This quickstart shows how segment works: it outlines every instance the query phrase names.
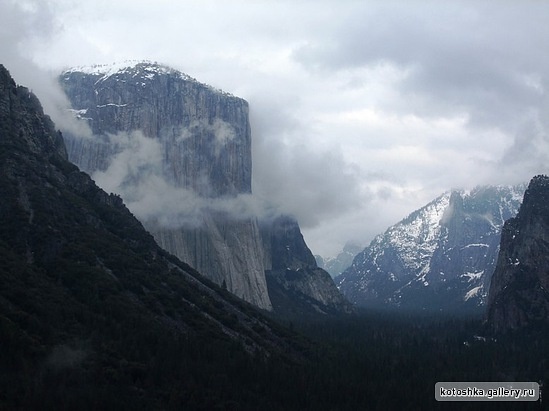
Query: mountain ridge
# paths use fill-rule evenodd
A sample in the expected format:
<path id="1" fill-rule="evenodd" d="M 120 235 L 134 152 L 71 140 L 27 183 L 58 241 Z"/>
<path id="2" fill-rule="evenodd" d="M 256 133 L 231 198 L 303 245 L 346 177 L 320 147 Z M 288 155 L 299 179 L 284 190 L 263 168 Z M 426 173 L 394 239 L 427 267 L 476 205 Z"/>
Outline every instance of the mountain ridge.
<path id="1" fill-rule="evenodd" d="M 376 237 L 354 260 L 352 265 L 343 274 L 336 278 L 336 283 L 351 302 L 368 306 L 402 308 L 417 310 L 461 310 L 465 308 L 479 311 L 485 303 L 489 281 L 498 252 L 500 231 L 505 219 L 514 216 L 522 199 L 523 186 L 480 186 L 471 190 L 456 190 L 447 192 L 411 214 Z"/>
<path id="2" fill-rule="evenodd" d="M 365 246 L 361 246 L 354 242 L 347 242 L 344 246 L 341 252 L 339 252 L 335 257 L 324 257 L 320 255 L 315 255 L 315 259 L 319 267 L 327 271 L 333 279 L 335 278 L 348 268 L 352 263 L 357 254 L 361 252 Z"/>

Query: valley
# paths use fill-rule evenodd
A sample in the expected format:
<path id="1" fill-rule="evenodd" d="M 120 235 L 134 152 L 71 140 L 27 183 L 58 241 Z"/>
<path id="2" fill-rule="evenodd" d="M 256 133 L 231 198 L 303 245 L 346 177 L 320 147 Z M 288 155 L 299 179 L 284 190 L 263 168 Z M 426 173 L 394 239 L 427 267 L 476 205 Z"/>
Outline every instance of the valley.
<path id="1" fill-rule="evenodd" d="M 463 302 L 476 286 L 483 290 L 474 301 L 476 310 L 440 310 L 430 293 L 413 294 L 408 304 L 362 306 L 340 291 L 351 276 L 343 272 L 339 290 L 328 273 L 318 266 L 295 217 L 273 213 L 271 207 L 259 208 L 251 190 L 251 137 L 245 101 L 215 90 L 177 71 L 155 63 L 143 62 L 137 64 L 65 71 L 60 77 L 73 105 L 67 108 L 87 131 L 81 136 L 58 130 L 30 89 L 17 85 L 7 70 L 0 66 L 0 352 L 0 409 L 89 409 L 294 410 L 478 409 L 478 403 L 437 403 L 433 386 L 440 381 L 528 381 L 545 383 L 549 367 L 547 258 L 549 177 L 537 175 L 526 188 L 490 187 L 446 194 L 389 229 L 355 259 L 351 268 L 371 254 L 374 262 L 405 266 L 399 285 L 417 283 L 422 292 L 444 272 L 463 287 L 438 297 L 442 302 Z M 366 288 L 379 279 L 392 281 L 388 271 L 370 272 L 361 289 L 379 295 L 384 288 Z M 490 409 L 538 409 L 546 403 L 496 403 L 484 404 Z M 492 278 L 480 264 L 494 268 Z M 392 299 L 394 289 L 381 297 Z"/>

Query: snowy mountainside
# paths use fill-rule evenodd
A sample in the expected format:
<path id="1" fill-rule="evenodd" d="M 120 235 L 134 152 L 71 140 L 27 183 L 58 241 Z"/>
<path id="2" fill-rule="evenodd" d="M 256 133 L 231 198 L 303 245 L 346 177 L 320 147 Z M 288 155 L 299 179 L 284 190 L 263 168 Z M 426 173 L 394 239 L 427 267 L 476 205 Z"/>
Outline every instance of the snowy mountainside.
<path id="1" fill-rule="evenodd" d="M 384 233 L 373 239 L 369 246 L 356 256 L 351 266 L 335 279 L 336 284 L 348 299 L 357 305 L 378 307 L 423 310 L 449 311 L 467 309 L 477 309 L 485 304 L 490 280 L 497 259 L 501 231 L 504 221 L 516 215 L 525 189 L 524 185 L 511 186 L 481 186 L 471 190 L 456 190 L 445 193 L 390 228 Z"/>

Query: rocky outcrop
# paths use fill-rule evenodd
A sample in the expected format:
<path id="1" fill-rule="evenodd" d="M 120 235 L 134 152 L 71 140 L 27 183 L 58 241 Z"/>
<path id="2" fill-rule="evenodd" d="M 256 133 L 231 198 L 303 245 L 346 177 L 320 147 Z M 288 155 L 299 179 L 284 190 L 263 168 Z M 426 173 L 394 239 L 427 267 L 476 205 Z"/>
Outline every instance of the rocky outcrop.
<path id="1" fill-rule="evenodd" d="M 523 187 L 485 186 L 469 191 L 455 191 L 446 193 L 390 228 L 383 235 L 377 236 L 364 251 L 357 255 L 352 264 L 336 281 L 340 289 L 349 300 L 359 305 L 402 309 L 448 311 L 481 310 L 485 303 L 491 275 L 494 269 L 499 249 L 501 229 L 505 220 L 515 215 L 522 199 Z"/>
<path id="2" fill-rule="evenodd" d="M 264 251 L 260 233 L 258 221 L 254 218 L 238 220 L 234 220 L 227 216 L 211 213 L 204 213 L 199 227 L 184 227 L 180 229 L 162 229 L 150 223 L 145 225 L 161 246 L 176 255 L 184 261 L 188 261 L 195 267 L 201 267 L 205 269 L 209 278 L 233 293 L 261 308 L 270 309 L 271 305 L 265 279 L 263 260 Z"/>
<path id="3" fill-rule="evenodd" d="M 188 188 L 203 196 L 214 197 L 251 192 L 251 135 L 248 117 L 248 105 L 246 101 L 203 84 L 173 69 L 153 63 L 142 62 L 77 68 L 63 72 L 59 80 L 70 100 L 74 114 L 87 123 L 96 137 L 113 136 L 106 147 L 100 147 L 111 152 L 106 154 L 100 149 L 90 150 L 91 141 L 69 137 L 69 156 L 86 171 L 104 170 L 113 154 L 120 150 L 116 138 L 118 133 L 138 130 L 149 138 L 157 139 L 161 145 L 162 154 L 163 176 L 177 187 Z"/>
<path id="4" fill-rule="evenodd" d="M 352 307 L 339 291 L 328 273 L 317 266 L 315 259 L 305 242 L 296 221 L 289 217 L 283 216 L 262 227 L 262 234 L 266 252 L 265 259 L 266 274 L 271 300 L 276 313 L 288 318 L 302 317 L 313 314 L 332 314 L 349 313 L 353 311 Z"/>
<path id="5" fill-rule="evenodd" d="M 503 332 L 531 326 L 549 326 L 549 176 L 537 176 L 532 179 L 524 196 L 524 200 L 516 217 L 509 220 L 505 223 L 502 233 L 500 251 L 495 271 L 492 277 L 488 300 L 487 319 L 489 326 L 496 332 Z"/>
<path id="6" fill-rule="evenodd" d="M 61 134 L 55 128 L 49 116 L 44 115 L 42 107 L 36 96 L 24 87 L 17 86 L 6 69 L 2 66 L 0 73 L 0 117 L 2 121 L 0 125 L 2 131 L 3 145 L 11 145 L 29 150 L 34 154 L 50 156 L 57 156 L 66 159 L 67 154 Z M 7 140 L 8 133 L 17 133 L 20 138 Z M 32 116 L 28 115 L 29 110 L 36 114 Z"/>

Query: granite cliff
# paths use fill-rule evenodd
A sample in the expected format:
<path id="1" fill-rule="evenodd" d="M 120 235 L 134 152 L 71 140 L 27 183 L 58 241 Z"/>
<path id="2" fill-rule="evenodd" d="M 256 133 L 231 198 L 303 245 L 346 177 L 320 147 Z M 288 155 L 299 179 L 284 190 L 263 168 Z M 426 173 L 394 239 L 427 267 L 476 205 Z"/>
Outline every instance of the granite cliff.
<path id="1" fill-rule="evenodd" d="M 85 120 L 96 138 L 92 140 L 70 138 L 67 143 L 69 155 L 74 157 L 84 170 L 105 170 L 112 159 L 112 155 L 121 149 L 116 134 L 138 130 L 146 137 L 158 140 L 163 156 L 163 176 L 176 187 L 188 188 L 201 195 L 209 197 L 217 197 L 251 192 L 251 135 L 248 117 L 248 105 L 246 101 L 203 84 L 180 72 L 158 64 L 141 62 L 115 65 L 85 67 L 67 70 L 60 76 L 61 83 L 72 105 L 72 110 L 78 118 Z M 110 141 L 98 140 L 109 135 L 114 136 Z M 111 151 L 106 153 L 100 149 Z"/>
<path id="2" fill-rule="evenodd" d="M 496 332 L 502 332 L 535 326 L 549 326 L 549 176 L 536 176 L 531 181 L 524 195 L 524 200 L 516 217 L 506 221 L 502 232 L 500 250 L 496 268 L 492 277 L 488 299 L 487 318 L 489 326 Z"/>
<path id="3" fill-rule="evenodd" d="M 236 295 L 263 309 L 273 310 L 266 277 L 273 256 L 278 257 L 264 233 L 265 227 L 273 224 L 273 215 L 263 222 L 258 218 L 251 191 L 252 166 L 251 149 L 251 134 L 246 101 L 203 84 L 176 70 L 155 63 L 141 62 L 117 65 L 77 68 L 66 71 L 60 76 L 60 82 L 71 103 L 71 110 L 79 120 L 89 126 L 89 135 L 75 135 L 65 131 L 69 159 L 87 172 L 104 188 L 120 194 L 124 200 L 161 246 Z M 339 293 L 332 282 L 324 281 L 324 270 L 319 270 L 314 259 L 305 264 L 315 269 L 316 274 L 308 277 L 311 289 L 319 287 L 310 298 L 320 306 Z M 298 224 L 294 221 L 296 239 L 303 241 Z M 323 287 L 313 284 L 318 278 Z"/>
<path id="4" fill-rule="evenodd" d="M 120 181 L 111 191 L 119 192 L 160 245 L 220 285 L 224 284 L 229 291 L 259 307 L 270 310 L 271 306 L 263 269 L 263 250 L 256 218 L 246 216 L 236 216 L 224 212 L 224 203 L 251 192 L 251 138 L 247 102 L 203 84 L 179 72 L 157 64 L 143 62 L 109 66 L 97 66 L 64 71 L 59 80 L 70 100 L 74 114 L 89 125 L 93 135 L 88 138 L 65 132 L 70 160 L 108 187 L 111 181 Z M 127 164 L 140 159 L 133 169 L 127 169 Z"/>

